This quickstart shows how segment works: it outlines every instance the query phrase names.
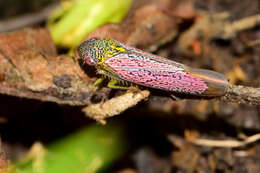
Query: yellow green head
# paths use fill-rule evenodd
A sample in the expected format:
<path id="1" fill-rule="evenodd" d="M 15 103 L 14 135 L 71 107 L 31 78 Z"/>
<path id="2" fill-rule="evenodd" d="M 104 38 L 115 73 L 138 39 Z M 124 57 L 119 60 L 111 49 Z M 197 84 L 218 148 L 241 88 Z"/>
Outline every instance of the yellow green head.
<path id="1" fill-rule="evenodd" d="M 85 62 L 90 65 L 93 66 L 101 64 L 107 59 L 116 55 L 127 51 L 120 43 L 114 40 L 106 38 L 102 39 L 98 38 L 92 38 L 88 40 L 81 43 L 78 48 L 77 50 L 79 54 L 80 58 L 82 58 L 84 61 Z"/>

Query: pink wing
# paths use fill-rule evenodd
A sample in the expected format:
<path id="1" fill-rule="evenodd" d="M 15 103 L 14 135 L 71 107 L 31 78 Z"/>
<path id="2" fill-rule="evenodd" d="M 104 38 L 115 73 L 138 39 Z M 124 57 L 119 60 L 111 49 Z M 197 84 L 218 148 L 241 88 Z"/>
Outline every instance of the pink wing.
<path id="1" fill-rule="evenodd" d="M 159 89 L 163 89 L 169 91 L 174 91 L 186 93 L 202 93 L 208 88 L 206 83 L 201 79 L 197 77 L 190 75 L 180 66 L 174 66 L 171 64 L 164 63 L 148 57 L 134 54 L 121 54 L 110 58 L 105 61 L 106 66 L 110 69 L 121 78 L 130 82 L 145 86 Z"/>

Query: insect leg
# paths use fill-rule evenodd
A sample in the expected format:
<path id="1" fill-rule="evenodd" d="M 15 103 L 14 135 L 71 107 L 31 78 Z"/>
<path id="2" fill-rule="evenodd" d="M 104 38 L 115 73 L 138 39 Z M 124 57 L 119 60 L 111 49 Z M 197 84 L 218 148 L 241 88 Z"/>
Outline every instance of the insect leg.
<path id="1" fill-rule="evenodd" d="M 137 87 L 139 86 L 132 86 L 134 85 L 128 86 L 122 86 L 129 83 L 128 82 L 119 78 L 119 77 L 114 75 L 111 73 L 107 72 L 104 70 L 98 69 L 97 73 L 100 74 L 104 75 L 105 76 L 110 79 L 110 80 L 107 86 L 110 88 L 115 89 L 121 89 L 128 90 L 130 92 L 137 92 L 141 90 Z"/>
<path id="2" fill-rule="evenodd" d="M 178 101 L 181 100 L 181 99 L 173 94 L 170 94 L 170 96 L 174 101 Z"/>
<path id="3" fill-rule="evenodd" d="M 132 88 L 135 88 L 132 86 L 125 86 L 121 85 L 124 84 L 128 83 L 128 82 L 121 79 L 117 76 L 116 76 L 111 73 L 104 71 L 106 70 L 100 70 L 100 69 L 96 72 L 99 74 L 103 75 L 108 78 L 110 79 L 110 80 L 107 86 L 110 88 L 114 89 L 118 89 L 133 90 Z"/>
<path id="4" fill-rule="evenodd" d="M 91 85 L 91 89 L 95 91 L 98 89 L 101 84 L 105 79 L 106 78 L 99 78 Z"/>
<path id="5" fill-rule="evenodd" d="M 121 86 L 119 83 L 121 82 L 115 79 L 111 79 L 108 84 L 108 87 L 111 88 L 115 89 L 119 89 L 132 90 L 130 91 L 136 90 L 140 90 L 138 88 L 131 86 L 127 87 L 129 86 Z"/>
<path id="6" fill-rule="evenodd" d="M 118 83 L 118 81 L 114 79 L 111 79 L 108 84 L 109 89 L 110 88 L 117 89 L 124 89 L 128 91 L 126 92 L 132 92 L 134 94 L 133 97 L 134 98 L 138 92 L 139 94 L 141 90 L 137 87 L 139 86 L 134 86 L 132 85 L 128 87 L 124 86 L 117 85 Z"/>

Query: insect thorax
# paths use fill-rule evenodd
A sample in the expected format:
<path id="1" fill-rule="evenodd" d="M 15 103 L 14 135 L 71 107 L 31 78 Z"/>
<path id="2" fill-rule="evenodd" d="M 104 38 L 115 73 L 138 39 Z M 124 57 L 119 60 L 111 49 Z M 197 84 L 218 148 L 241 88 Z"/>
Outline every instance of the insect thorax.
<path id="1" fill-rule="evenodd" d="M 94 45 L 94 47 L 96 50 L 96 56 L 95 56 L 97 64 L 103 64 L 103 62 L 107 59 L 119 54 L 128 51 L 117 42 L 111 39 L 103 39 L 99 41 Z"/>

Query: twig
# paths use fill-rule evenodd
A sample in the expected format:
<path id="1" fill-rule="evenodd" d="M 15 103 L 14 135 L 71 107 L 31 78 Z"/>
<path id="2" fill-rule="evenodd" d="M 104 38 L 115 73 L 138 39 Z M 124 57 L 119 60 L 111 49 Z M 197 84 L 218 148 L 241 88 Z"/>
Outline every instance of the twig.
<path id="1" fill-rule="evenodd" d="M 52 41 L 47 29 L 36 29 L 29 28 L 4 34 L 0 34 L 0 93 L 13 96 L 54 102 L 61 104 L 78 105 L 86 105 L 91 103 L 91 97 L 93 96 L 93 92 L 90 87 L 91 80 L 80 67 L 76 59 L 65 55 L 57 55 L 54 43 Z"/>
<path id="2" fill-rule="evenodd" d="M 86 115 L 87 116 L 98 121 L 102 124 L 106 124 L 105 123 L 104 119 L 117 115 L 121 113 L 127 109 L 135 105 L 142 100 L 146 99 L 149 95 L 149 91 L 145 90 L 137 93 L 128 92 L 125 94 L 111 99 L 104 103 L 92 104 L 88 106 L 82 110 Z M 241 104 L 260 105 L 260 89 L 256 88 L 242 86 L 230 85 L 229 84 L 226 94 L 220 98 L 223 101 L 229 102 L 233 102 Z"/>
<path id="3" fill-rule="evenodd" d="M 248 137 L 242 141 L 234 140 L 218 140 L 202 139 L 194 138 L 196 139 L 191 138 L 187 138 L 188 141 L 197 145 L 212 147 L 216 147 L 233 148 L 242 147 L 255 142 L 259 140 L 260 138 L 260 133 L 253 135 Z"/>
<path id="4" fill-rule="evenodd" d="M 134 106 L 139 102 L 145 99 L 149 96 L 150 92 L 147 90 L 142 90 L 144 91 L 136 92 L 126 92 L 126 93 L 122 95 L 111 99 L 103 103 L 99 103 L 90 105 L 86 107 L 82 110 L 86 115 L 87 116 L 98 121 L 102 124 L 104 124 L 106 123 L 104 119 L 110 117 L 117 115 L 121 113 L 127 109 Z"/>
<path id="5" fill-rule="evenodd" d="M 28 26 L 39 23 L 45 21 L 54 10 L 55 9 L 59 6 L 59 3 L 55 3 L 48 6 L 42 10 L 34 13 L 27 14 L 9 19 L 2 21 L 0 21 L 0 32 L 6 32 L 14 30 L 20 28 Z"/>
<path id="6" fill-rule="evenodd" d="M 240 19 L 237 20 L 233 22 L 228 21 L 229 14 L 225 12 L 216 14 L 213 16 L 210 15 L 206 12 L 202 11 L 197 14 L 201 17 L 196 20 L 195 21 L 191 28 L 181 34 L 179 39 L 178 41 L 178 45 L 181 50 L 187 54 L 195 53 L 193 52 L 195 51 L 191 51 L 190 47 L 194 41 L 199 40 L 203 37 L 205 42 L 204 45 L 210 45 L 210 41 L 215 38 L 230 39 L 234 37 L 240 31 L 252 28 L 260 24 L 260 14 L 255 15 Z"/>
<path id="7" fill-rule="evenodd" d="M 136 94 L 130 93 L 114 98 L 102 104 L 92 104 L 91 99 L 94 93 L 91 89 L 91 84 L 93 80 L 82 70 L 76 58 L 63 55 L 57 55 L 53 44 L 47 30 L 43 29 L 34 30 L 30 28 L 6 34 L 0 34 L 0 93 L 14 96 L 54 102 L 61 104 L 68 104 L 74 106 L 79 105 L 83 106 L 90 105 L 83 110 L 88 116 L 96 120 L 102 121 L 105 118 L 116 115 L 133 106 L 142 100 L 148 97 L 149 93 L 148 91 L 142 91 Z M 222 101 L 241 103 L 255 105 L 260 105 L 260 89 L 242 86 L 229 85 L 226 94 L 220 98 Z M 102 94 L 100 91 L 95 93 L 96 94 Z"/>
<path id="8" fill-rule="evenodd" d="M 237 85 L 229 85 L 227 89 L 227 91 L 225 95 L 221 97 L 221 99 L 222 101 L 239 103 L 240 104 L 241 104 L 260 105 L 260 88 L 255 88 L 243 86 Z"/>
<path id="9" fill-rule="evenodd" d="M 248 48 L 249 47 L 253 47 L 259 45 L 260 45 L 260 39 L 256 39 L 258 40 L 251 41 L 247 43 Z"/>
<path id="10" fill-rule="evenodd" d="M 224 38 L 229 38 L 233 36 L 238 32 L 244 30 L 252 28 L 258 25 L 259 25 L 260 19 L 260 14 L 258 14 L 256 15 L 247 17 L 233 22 L 228 24 L 224 25 L 224 32 L 222 36 Z"/>

